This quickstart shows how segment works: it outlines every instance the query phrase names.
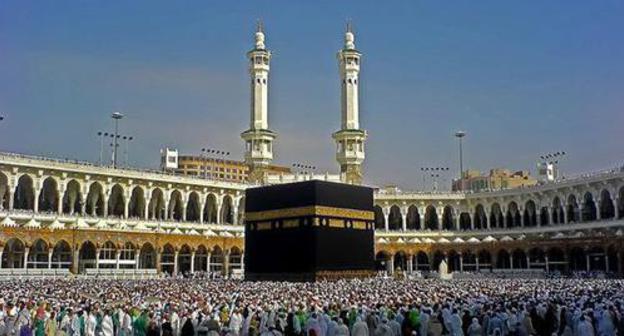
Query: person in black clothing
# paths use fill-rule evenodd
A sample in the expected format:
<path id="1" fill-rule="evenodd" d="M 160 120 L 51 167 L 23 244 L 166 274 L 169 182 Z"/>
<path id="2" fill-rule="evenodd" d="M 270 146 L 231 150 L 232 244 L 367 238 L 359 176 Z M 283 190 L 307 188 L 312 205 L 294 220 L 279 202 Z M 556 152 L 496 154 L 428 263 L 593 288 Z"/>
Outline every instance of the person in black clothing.
<path id="1" fill-rule="evenodd" d="M 181 334 L 181 336 L 194 336 L 195 334 L 195 332 L 193 324 L 191 319 L 189 315 L 182 327 Z"/>

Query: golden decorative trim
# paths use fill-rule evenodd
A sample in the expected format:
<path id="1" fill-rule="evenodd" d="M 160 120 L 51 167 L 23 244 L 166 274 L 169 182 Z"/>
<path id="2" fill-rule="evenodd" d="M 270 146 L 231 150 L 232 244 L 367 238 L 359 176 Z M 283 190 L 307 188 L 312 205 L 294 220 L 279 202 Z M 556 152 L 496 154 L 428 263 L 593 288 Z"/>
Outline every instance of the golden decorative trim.
<path id="1" fill-rule="evenodd" d="M 290 219 L 288 220 L 284 220 L 282 226 L 282 228 L 295 228 L 300 226 L 299 219 Z"/>
<path id="2" fill-rule="evenodd" d="M 359 210 L 321 206 L 308 206 L 302 207 L 272 210 L 253 212 L 249 212 L 245 214 L 245 221 L 257 221 L 277 219 L 298 217 L 311 216 L 322 216 L 364 220 L 370 221 L 374 220 L 374 212 L 372 211 Z"/>
<path id="3" fill-rule="evenodd" d="M 367 227 L 367 223 L 363 221 L 353 221 L 353 228 L 356 229 L 366 229 Z"/>
<path id="4" fill-rule="evenodd" d="M 340 219 L 330 218 L 329 221 L 329 227 L 342 228 L 346 227 L 345 226 L 344 220 Z"/>
<path id="5" fill-rule="evenodd" d="M 257 226 L 256 225 L 257 230 L 268 230 L 272 229 L 272 223 L 270 222 L 261 222 L 256 224 Z"/>

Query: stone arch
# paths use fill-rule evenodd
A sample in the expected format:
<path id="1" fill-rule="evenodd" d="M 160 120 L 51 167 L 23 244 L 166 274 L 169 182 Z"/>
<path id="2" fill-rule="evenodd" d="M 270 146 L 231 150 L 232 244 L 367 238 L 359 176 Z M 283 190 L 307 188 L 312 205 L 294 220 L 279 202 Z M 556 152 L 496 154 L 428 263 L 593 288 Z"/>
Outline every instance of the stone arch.
<path id="1" fill-rule="evenodd" d="M 244 196 L 240 198 L 238 204 L 238 216 L 237 223 L 241 225 L 244 225 L 245 204 L 246 199 L 245 198 Z"/>
<path id="2" fill-rule="evenodd" d="M 407 256 L 405 252 L 403 251 L 399 251 L 397 252 L 396 252 L 393 259 L 394 263 L 394 268 L 395 272 L 400 270 L 401 271 L 406 271 L 407 269 Z"/>
<path id="3" fill-rule="evenodd" d="M 432 205 L 428 205 L 425 211 L 425 228 L 429 230 L 438 230 L 439 228 L 438 216 L 436 210 L 436 208 Z"/>
<path id="4" fill-rule="evenodd" d="M 125 195 L 124 188 L 119 184 L 115 184 L 111 189 L 110 195 L 108 201 L 108 215 L 116 217 L 123 217 L 125 210 L 125 198 L 124 193 Z"/>
<path id="5" fill-rule="evenodd" d="M 540 248 L 535 247 L 529 250 L 528 255 L 530 264 L 530 268 L 539 268 L 544 269 L 546 264 L 546 255 L 545 251 Z"/>
<path id="6" fill-rule="evenodd" d="M 566 208 L 567 214 L 568 222 L 579 222 L 580 219 L 579 214 L 579 208 L 577 200 L 575 195 L 572 194 L 568 196 L 567 201 L 567 210 Z"/>
<path id="7" fill-rule="evenodd" d="M 492 257 L 490 252 L 484 249 L 478 253 L 479 261 L 479 267 L 480 269 L 485 268 L 493 269 L 492 261 Z"/>
<path id="8" fill-rule="evenodd" d="M 224 251 L 219 246 L 215 246 L 212 250 L 210 258 L 210 271 L 212 272 L 219 273 L 223 273 L 224 255 Z"/>
<path id="9" fill-rule="evenodd" d="M 587 250 L 587 254 L 589 263 L 589 271 L 599 271 L 604 272 L 607 268 L 607 260 L 605 250 L 603 247 L 598 246 L 594 246 Z"/>
<path id="10" fill-rule="evenodd" d="M 233 219 L 234 221 L 233 206 L 233 200 L 231 196 L 229 195 L 225 195 L 223 199 L 223 202 L 221 212 L 221 223 L 224 224 L 234 224 Z"/>
<path id="11" fill-rule="evenodd" d="M 525 252 L 521 249 L 516 249 L 512 252 L 513 260 L 513 268 L 516 269 L 526 269 L 528 265 L 527 264 L 527 257 Z"/>
<path id="12" fill-rule="evenodd" d="M 145 215 L 145 193 L 144 189 L 140 186 L 135 186 L 132 191 L 129 204 L 129 211 L 128 216 L 131 218 L 143 218 Z"/>
<path id="13" fill-rule="evenodd" d="M 607 189 L 603 189 L 600 194 L 600 219 L 613 219 L 615 216 L 615 210 L 614 203 L 612 199 L 611 194 Z"/>
<path id="14" fill-rule="evenodd" d="M 458 252 L 454 250 L 450 250 L 447 254 L 447 259 L 448 271 L 449 273 L 453 272 L 457 272 L 460 271 L 461 266 L 460 265 L 460 258 L 461 258 Z"/>
<path id="15" fill-rule="evenodd" d="M 474 228 L 477 229 L 485 229 L 487 226 L 487 217 L 486 213 L 482 204 L 477 204 L 475 208 L 474 219 Z"/>
<path id="16" fill-rule="evenodd" d="M 536 227 L 537 225 L 537 208 L 535 202 L 532 200 L 528 200 L 525 204 L 524 210 L 523 223 L 525 227 Z"/>
<path id="17" fill-rule="evenodd" d="M 169 213 L 168 218 L 169 220 L 182 221 L 183 219 L 183 204 L 182 195 L 179 190 L 173 190 L 170 196 L 168 212 Z"/>
<path id="18" fill-rule="evenodd" d="M 511 261 L 509 252 L 506 251 L 508 250 L 502 249 L 497 253 L 496 268 L 503 269 L 507 269 L 511 268 L 511 264 L 510 261 Z"/>
<path id="19" fill-rule="evenodd" d="M 164 220 L 166 217 L 166 205 L 164 199 L 164 192 L 159 188 L 154 188 L 151 193 L 151 196 L 149 204 L 148 213 L 149 218 L 153 220 Z"/>
<path id="20" fill-rule="evenodd" d="M 14 209 L 27 210 L 34 210 L 35 194 L 34 188 L 34 184 L 33 180 L 31 176 L 27 174 L 23 174 L 18 180 L 17 186 L 14 195 Z"/>
<path id="21" fill-rule="evenodd" d="M 466 212 L 462 212 L 461 214 L 460 212 L 459 222 L 460 230 L 466 231 L 471 229 L 471 220 L 470 215 Z"/>
<path id="22" fill-rule="evenodd" d="M 192 258 L 191 248 L 186 244 L 184 244 L 180 249 L 178 255 L 178 262 L 177 260 L 178 268 L 178 273 L 185 274 L 189 273 L 191 269 L 191 256 Z"/>
<path id="23" fill-rule="evenodd" d="M 406 226 L 407 230 L 417 230 L 421 229 L 420 216 L 419 212 L 418 211 L 418 207 L 414 205 L 410 205 L 407 210 L 406 221 Z"/>
<path id="24" fill-rule="evenodd" d="M 506 221 L 508 229 L 509 228 L 517 227 L 521 226 L 521 218 L 519 208 L 516 202 L 512 201 L 513 202 L 510 202 L 507 208 Z"/>
<path id="25" fill-rule="evenodd" d="M 560 197 L 557 196 L 553 198 L 552 207 L 551 219 L 553 224 L 563 224 L 564 222 L 564 211 Z"/>
<path id="26" fill-rule="evenodd" d="M 442 225 L 442 229 L 445 230 L 454 230 L 454 220 L 453 215 L 454 211 L 452 206 L 448 205 L 447 205 L 443 208 Z"/>
<path id="27" fill-rule="evenodd" d="M 581 220 L 585 222 L 588 221 L 595 221 L 597 218 L 597 209 L 593 194 L 592 193 L 588 191 L 583 195 L 583 199 L 582 216 Z"/>
<path id="28" fill-rule="evenodd" d="M 106 241 L 99 249 L 99 268 L 116 268 L 116 260 L 117 246 L 111 241 Z"/>
<path id="29" fill-rule="evenodd" d="M 391 206 L 388 218 L 388 227 L 390 231 L 398 231 L 402 229 L 402 216 L 400 208 L 396 205 L 392 205 L 394 206 Z"/>
<path id="30" fill-rule="evenodd" d="M 72 260 L 72 252 L 71 247 L 68 242 L 64 240 L 60 240 L 54 245 L 52 257 L 52 268 L 67 269 L 71 268 Z"/>
<path id="31" fill-rule="evenodd" d="M 94 182 L 90 184 L 89 189 L 87 196 L 86 212 L 92 216 L 99 216 L 104 217 L 104 190 L 102 186 L 99 182 Z"/>
<path id="32" fill-rule="evenodd" d="M 427 271 L 431 270 L 430 262 L 429 259 L 428 255 L 424 252 L 423 251 L 419 251 L 415 256 L 415 269 L 418 270 L 423 271 Z"/>
<path id="33" fill-rule="evenodd" d="M 43 181 L 41 190 L 38 199 L 38 208 L 39 212 L 58 212 L 59 190 L 58 183 L 55 178 L 49 176 Z"/>
<path id="34" fill-rule="evenodd" d="M 378 205 L 374 205 L 375 229 L 377 230 L 381 230 L 385 229 L 385 220 L 382 208 Z"/>
<path id="35" fill-rule="evenodd" d="M 445 255 L 442 251 L 435 251 L 433 254 L 433 256 L 431 266 L 432 267 L 431 270 L 436 272 L 439 271 L 440 264 L 444 261 L 446 256 Z M 447 264 L 448 266 L 448 261 Z"/>
<path id="36" fill-rule="evenodd" d="M 87 240 L 81 244 L 79 251 L 79 268 L 78 266 L 79 273 L 83 273 L 85 269 L 90 268 L 96 268 L 97 252 L 96 246 L 92 242 Z"/>
<path id="37" fill-rule="evenodd" d="M 42 239 L 36 239 L 31 246 L 29 250 L 28 259 L 28 263 L 27 268 L 48 268 L 48 255 L 49 247 L 47 242 Z"/>
<path id="38" fill-rule="evenodd" d="M 200 214 L 201 210 L 199 194 L 193 190 L 189 195 L 187 204 L 186 209 L 186 221 L 195 222 L 200 222 Z"/>
<path id="39" fill-rule="evenodd" d="M 461 255 L 463 270 L 466 271 L 476 271 L 477 269 L 477 255 L 471 251 L 469 250 L 464 250 Z"/>
<path id="40" fill-rule="evenodd" d="M 584 250 L 582 248 L 578 247 L 573 247 L 569 252 L 569 266 L 571 270 L 576 271 L 586 271 L 586 254 Z"/>
<path id="41" fill-rule="evenodd" d="M 548 267 L 550 271 L 564 271 L 567 269 L 568 265 L 565 259 L 565 252 L 561 249 L 557 247 L 552 247 L 546 251 L 546 255 L 548 258 Z"/>
<path id="42" fill-rule="evenodd" d="M 237 269 L 241 269 L 243 265 L 242 260 L 242 251 L 237 247 L 235 246 L 230 249 L 229 257 L 229 261 L 228 263 L 229 267 L 227 271 L 227 274 L 232 274 L 233 270 Z"/>
<path id="43" fill-rule="evenodd" d="M 540 210 L 539 217 L 540 225 L 542 226 L 546 226 L 550 225 L 550 219 L 551 217 L 549 213 L 550 213 L 548 206 L 542 206 Z"/>
<path id="44" fill-rule="evenodd" d="M 212 193 L 209 193 L 206 198 L 206 203 L 204 209 L 204 220 L 208 223 L 217 223 L 218 214 L 217 199 L 216 195 Z"/>
<path id="45" fill-rule="evenodd" d="M 2 261 L 1 259 L 2 268 L 24 268 L 25 243 L 21 240 L 17 238 L 10 238 L 5 244 L 3 248 Z"/>
<path id="46" fill-rule="evenodd" d="M 83 199 L 81 191 L 81 185 L 77 180 L 73 179 L 67 183 L 65 192 L 63 198 L 63 213 L 72 215 L 76 213 L 80 214 L 82 211 L 82 207 Z"/>
<path id="47" fill-rule="evenodd" d="M 156 268 L 157 253 L 152 244 L 147 242 L 142 245 L 140 252 L 138 269 L 152 269 Z"/>
<path id="48" fill-rule="evenodd" d="M 170 244 L 165 244 L 162 249 L 161 258 L 161 263 L 160 261 L 162 273 L 163 272 L 170 274 L 173 274 L 174 270 L 175 260 L 175 251 L 174 247 Z"/>
<path id="49" fill-rule="evenodd" d="M 490 227 L 493 228 L 504 228 L 504 217 L 499 203 L 493 203 L 491 207 L 490 216 Z"/>
<path id="50" fill-rule="evenodd" d="M 196 250 L 195 255 L 194 270 L 197 272 L 204 272 L 208 271 L 208 249 L 203 245 L 199 245 L 197 249 Z"/>

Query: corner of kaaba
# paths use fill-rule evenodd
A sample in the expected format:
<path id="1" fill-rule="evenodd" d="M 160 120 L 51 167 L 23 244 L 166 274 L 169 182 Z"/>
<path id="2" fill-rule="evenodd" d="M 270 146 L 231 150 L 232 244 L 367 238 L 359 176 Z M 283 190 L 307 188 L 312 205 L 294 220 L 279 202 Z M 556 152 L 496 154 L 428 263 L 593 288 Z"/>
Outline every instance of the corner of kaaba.
<path id="1" fill-rule="evenodd" d="M 245 208 L 245 279 L 252 281 L 295 281 L 304 282 L 350 278 L 362 278 L 372 276 L 374 267 L 374 227 L 373 190 L 367 187 L 313 180 L 303 182 L 266 186 L 247 189 Z"/>

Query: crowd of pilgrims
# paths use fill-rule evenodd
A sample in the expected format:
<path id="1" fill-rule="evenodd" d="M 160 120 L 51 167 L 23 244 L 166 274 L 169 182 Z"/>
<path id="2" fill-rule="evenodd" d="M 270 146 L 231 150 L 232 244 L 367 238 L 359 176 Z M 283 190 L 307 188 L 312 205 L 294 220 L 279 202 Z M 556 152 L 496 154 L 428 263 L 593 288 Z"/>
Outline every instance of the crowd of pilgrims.
<path id="1" fill-rule="evenodd" d="M 371 278 L 373 279 L 309 283 L 247 282 L 234 280 L 177 279 L 131 280 L 78 279 L 0 280 L 0 335 L 142 336 L 177 335 L 187 336 L 206 335 L 279 336 L 283 335 L 316 336 L 351 335 L 355 336 L 456 335 L 484 336 L 531 335 L 624 335 L 624 280 L 553 279 L 531 280 L 494 279 L 456 280 Z"/>

